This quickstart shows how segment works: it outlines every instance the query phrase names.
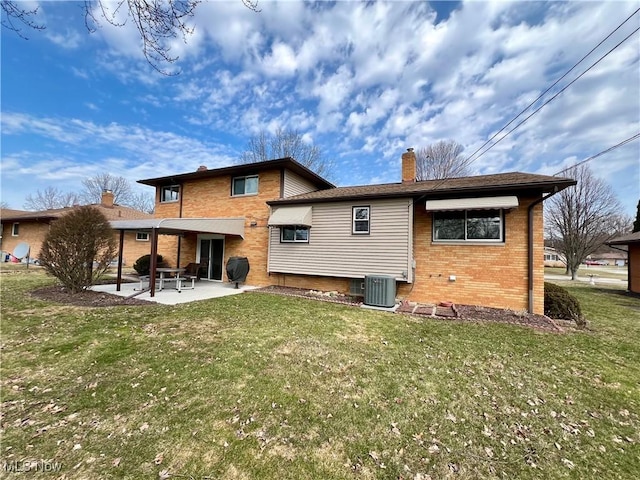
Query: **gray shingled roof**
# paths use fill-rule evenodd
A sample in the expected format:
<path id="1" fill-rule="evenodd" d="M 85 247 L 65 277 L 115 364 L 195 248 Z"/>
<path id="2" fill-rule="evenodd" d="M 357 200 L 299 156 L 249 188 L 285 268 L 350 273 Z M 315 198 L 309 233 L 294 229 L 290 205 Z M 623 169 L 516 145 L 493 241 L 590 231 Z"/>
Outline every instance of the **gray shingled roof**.
<path id="1" fill-rule="evenodd" d="M 290 170 L 313 183 L 320 188 L 334 188 L 333 184 L 306 167 L 291 157 L 287 157 L 278 159 L 268 160 L 260 162 L 240 164 L 231 166 L 213 169 L 198 169 L 197 171 L 161 177 L 139 180 L 136 182 L 151 186 L 159 186 L 171 184 L 178 184 L 189 181 L 228 175 L 246 175 L 265 170 L 285 168 Z"/>
<path id="2" fill-rule="evenodd" d="M 626 245 L 632 243 L 640 243 L 640 232 L 633 233 L 618 237 L 611 240 L 606 244 L 613 245 Z"/>
<path id="3" fill-rule="evenodd" d="M 39 211 L 20 211 L 14 210 L 12 211 L 3 209 L 1 213 L 2 217 L 2 221 L 7 221 L 50 220 L 60 217 L 80 207 L 69 207 L 54 209 L 50 209 Z M 111 207 L 100 204 L 92 204 L 88 206 L 94 207 L 101 211 L 108 220 L 116 220 L 139 219 L 153 218 L 153 215 L 128 207 L 115 204 Z"/>
<path id="4" fill-rule="evenodd" d="M 405 183 L 395 183 L 371 185 L 342 187 L 318 191 L 266 202 L 271 205 L 336 201 L 380 197 L 413 197 L 422 196 L 436 198 L 446 197 L 450 198 L 454 195 L 468 195 L 484 193 L 530 190 L 536 190 L 544 192 L 550 192 L 557 188 L 561 190 L 576 184 L 575 180 L 561 177 L 515 172 L 497 174 L 455 178 L 443 180 L 433 180 Z"/>

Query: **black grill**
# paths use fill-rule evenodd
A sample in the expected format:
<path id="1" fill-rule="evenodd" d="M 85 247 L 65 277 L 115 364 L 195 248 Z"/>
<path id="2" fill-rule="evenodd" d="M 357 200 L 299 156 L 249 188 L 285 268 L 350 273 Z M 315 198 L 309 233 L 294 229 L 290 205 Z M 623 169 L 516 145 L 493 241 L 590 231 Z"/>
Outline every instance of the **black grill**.
<path id="1" fill-rule="evenodd" d="M 238 287 L 239 282 L 245 282 L 250 269 L 249 262 L 247 257 L 230 257 L 227 262 L 226 269 L 228 278 L 230 282 L 235 282 L 235 288 L 239 288 Z"/>

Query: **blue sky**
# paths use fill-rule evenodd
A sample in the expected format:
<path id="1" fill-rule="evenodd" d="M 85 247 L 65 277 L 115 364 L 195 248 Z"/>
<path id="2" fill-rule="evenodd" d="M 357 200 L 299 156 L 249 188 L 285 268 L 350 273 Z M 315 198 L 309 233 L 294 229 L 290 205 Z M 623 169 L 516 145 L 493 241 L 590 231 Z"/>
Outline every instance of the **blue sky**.
<path id="1" fill-rule="evenodd" d="M 295 129 L 335 161 L 336 169 L 331 179 L 337 186 L 400 181 L 400 155 L 408 147 L 418 148 L 443 139 L 457 140 L 469 156 L 640 6 L 640 2 L 337 2 L 310 3 L 261 1 L 259 14 L 246 9 L 240 0 L 204 2 L 196 8 L 195 31 L 186 44 L 178 39 L 172 45 L 180 75 L 169 77 L 158 74 L 144 61 L 136 33 L 129 24 L 118 29 L 105 24 L 91 35 L 86 29 L 80 2 L 39 2 L 39 20 L 48 27 L 42 32 L 24 30 L 28 41 L 5 29 L 1 32 L 2 154 L 1 201 L 22 209 L 26 196 L 50 186 L 66 191 L 79 191 L 82 180 L 104 171 L 133 180 L 194 171 L 201 164 L 213 169 L 237 162 L 251 136 L 262 130 Z M 513 171 L 552 174 L 614 145 L 640 132 L 640 40 L 637 32 L 558 97 L 470 166 L 478 174 Z M 636 141 L 589 162 L 595 174 L 611 184 L 626 213 L 634 216 L 640 193 L 640 141 Z M 556 92 L 640 26 L 638 13 L 547 96 Z M 151 192 L 151 188 L 135 184 L 139 192 Z"/>

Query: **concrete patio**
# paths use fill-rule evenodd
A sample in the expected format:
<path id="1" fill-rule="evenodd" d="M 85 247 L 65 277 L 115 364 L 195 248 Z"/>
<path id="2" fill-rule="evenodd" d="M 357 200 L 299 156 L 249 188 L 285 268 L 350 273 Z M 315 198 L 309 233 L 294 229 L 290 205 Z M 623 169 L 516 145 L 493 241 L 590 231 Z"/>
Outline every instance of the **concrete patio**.
<path id="1" fill-rule="evenodd" d="M 134 298 L 156 303 L 170 305 L 222 297 L 230 295 L 234 295 L 259 288 L 241 284 L 237 290 L 234 283 L 206 281 L 201 280 L 195 283 L 195 288 L 183 288 L 180 292 L 175 289 L 173 285 L 166 287 L 161 290 L 156 289 L 154 298 L 152 298 L 149 291 L 141 292 L 138 290 L 140 286 L 140 282 L 135 282 L 121 283 L 121 291 L 116 291 L 116 284 L 94 285 L 91 290 L 117 295 L 125 297 L 129 297 L 138 293 Z"/>

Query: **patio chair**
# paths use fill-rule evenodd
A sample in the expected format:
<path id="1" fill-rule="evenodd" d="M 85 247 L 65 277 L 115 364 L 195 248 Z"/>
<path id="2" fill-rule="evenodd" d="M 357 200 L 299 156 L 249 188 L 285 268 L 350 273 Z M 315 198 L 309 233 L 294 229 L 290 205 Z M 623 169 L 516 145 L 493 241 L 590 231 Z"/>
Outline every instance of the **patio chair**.
<path id="1" fill-rule="evenodd" d="M 176 286 L 179 292 L 184 288 L 188 288 L 195 289 L 195 282 L 200 280 L 199 274 L 200 264 L 198 263 L 190 263 L 185 267 L 185 271 L 177 278 L 177 284 Z M 184 282 L 191 280 L 191 287 L 184 287 Z"/>

